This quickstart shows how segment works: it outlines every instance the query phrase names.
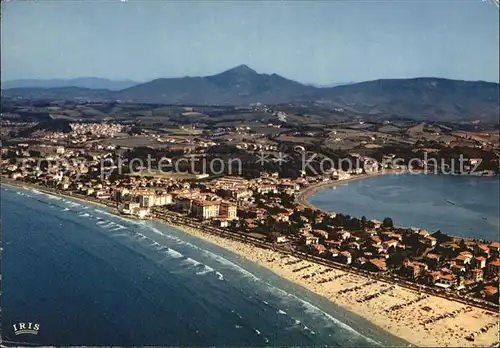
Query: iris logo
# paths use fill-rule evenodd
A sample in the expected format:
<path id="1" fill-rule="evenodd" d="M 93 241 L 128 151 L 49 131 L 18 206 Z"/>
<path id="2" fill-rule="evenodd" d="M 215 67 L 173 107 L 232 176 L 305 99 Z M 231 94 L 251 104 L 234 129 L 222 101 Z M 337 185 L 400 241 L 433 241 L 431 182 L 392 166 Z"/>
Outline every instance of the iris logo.
<path id="1" fill-rule="evenodd" d="M 40 328 L 40 325 L 35 323 L 35 324 L 30 322 L 26 323 L 21 322 L 13 325 L 15 335 L 29 334 L 33 335 L 37 335 Z"/>

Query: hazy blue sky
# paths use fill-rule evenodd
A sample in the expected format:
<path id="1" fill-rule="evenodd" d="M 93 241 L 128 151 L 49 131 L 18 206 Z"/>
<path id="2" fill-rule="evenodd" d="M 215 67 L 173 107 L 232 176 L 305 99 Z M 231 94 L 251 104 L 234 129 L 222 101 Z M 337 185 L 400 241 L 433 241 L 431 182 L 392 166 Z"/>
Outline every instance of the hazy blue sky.
<path id="1" fill-rule="evenodd" d="M 495 5 L 482 0 L 378 1 L 273 1 L 261 2 L 213 1 L 187 2 L 130 0 L 126 1 L 17 1 L 2 3 L 2 80 L 21 78 L 62 78 L 90 76 L 143 81 L 155 78 L 214 74 L 240 64 L 246 64 L 259 72 L 276 73 L 295 80 L 322 84 L 388 78 L 432 76 L 472 80 L 499 81 L 499 11 Z"/>

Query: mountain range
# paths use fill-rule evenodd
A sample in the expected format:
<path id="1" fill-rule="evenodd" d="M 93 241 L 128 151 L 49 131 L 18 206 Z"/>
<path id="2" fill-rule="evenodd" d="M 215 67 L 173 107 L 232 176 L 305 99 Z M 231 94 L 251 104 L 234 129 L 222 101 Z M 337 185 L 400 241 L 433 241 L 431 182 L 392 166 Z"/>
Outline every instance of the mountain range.
<path id="1" fill-rule="evenodd" d="M 70 87 L 74 87 L 94 89 L 107 89 L 112 91 L 125 89 L 133 86 L 139 84 L 139 82 L 128 80 L 112 80 L 103 78 L 91 77 L 78 77 L 80 78 L 66 79 L 19 79 L 2 82 L 2 89 L 21 88 L 49 88 Z"/>
<path id="2" fill-rule="evenodd" d="M 93 88 L 88 85 L 70 86 L 63 86 L 43 88 L 39 86 L 14 88 L 6 88 L 9 84 L 3 86 L 2 94 L 6 97 L 58 100 L 72 99 L 97 101 L 116 100 L 127 102 L 188 105 L 247 105 L 253 103 L 276 104 L 291 103 L 296 104 L 313 103 L 328 109 L 339 110 L 347 114 L 447 121 L 462 121 L 481 120 L 491 122 L 498 122 L 499 106 L 499 84 L 481 81 L 465 81 L 428 77 L 405 79 L 386 79 L 322 88 L 302 84 L 275 74 L 260 74 L 244 64 L 215 75 L 201 77 L 161 78 L 115 90 L 109 87 L 104 89 L 102 84 L 92 84 L 101 88 Z"/>

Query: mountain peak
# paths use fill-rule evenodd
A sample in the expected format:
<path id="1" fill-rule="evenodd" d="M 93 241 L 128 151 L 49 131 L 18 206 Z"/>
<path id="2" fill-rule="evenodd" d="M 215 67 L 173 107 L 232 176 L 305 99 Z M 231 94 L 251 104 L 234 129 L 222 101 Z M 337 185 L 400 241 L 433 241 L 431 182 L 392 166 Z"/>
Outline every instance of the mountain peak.
<path id="1" fill-rule="evenodd" d="M 227 72 L 229 72 L 239 74 L 257 74 L 257 72 L 248 66 L 244 64 L 243 64 L 235 67 L 226 71 Z"/>

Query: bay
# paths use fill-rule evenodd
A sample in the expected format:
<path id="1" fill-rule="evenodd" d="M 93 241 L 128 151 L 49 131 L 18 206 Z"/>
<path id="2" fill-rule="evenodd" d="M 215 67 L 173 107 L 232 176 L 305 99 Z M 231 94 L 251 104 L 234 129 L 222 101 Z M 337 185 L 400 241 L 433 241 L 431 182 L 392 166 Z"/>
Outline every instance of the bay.
<path id="1" fill-rule="evenodd" d="M 498 177 L 473 177 L 417 174 L 404 174 L 400 175 L 383 175 L 346 183 L 319 191 L 309 199 L 310 203 L 321 209 L 347 214 L 360 218 L 365 215 L 368 219 L 376 219 L 381 221 L 386 217 L 391 217 L 396 225 L 407 227 L 414 226 L 434 232 L 438 230 L 451 235 L 490 240 L 498 240 L 500 224 L 499 216 L 500 206 L 500 183 Z"/>

